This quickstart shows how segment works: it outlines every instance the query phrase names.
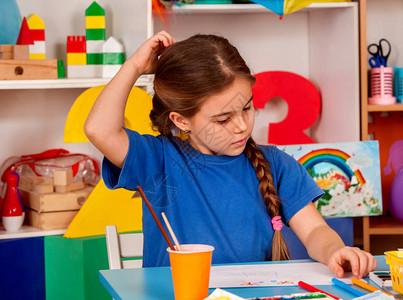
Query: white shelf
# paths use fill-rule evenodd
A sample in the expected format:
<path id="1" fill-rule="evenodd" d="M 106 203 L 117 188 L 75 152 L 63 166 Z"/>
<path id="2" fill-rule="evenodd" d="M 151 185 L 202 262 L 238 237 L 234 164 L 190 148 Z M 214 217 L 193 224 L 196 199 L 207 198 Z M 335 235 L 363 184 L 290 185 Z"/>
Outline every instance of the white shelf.
<path id="1" fill-rule="evenodd" d="M 4 228 L 1 224 L 0 229 L 0 240 L 3 239 L 28 238 L 31 237 L 50 236 L 53 235 L 60 235 L 65 233 L 67 229 L 49 230 L 41 230 L 34 227 L 28 225 L 24 225 L 16 232 L 6 232 Z"/>
<path id="2" fill-rule="evenodd" d="M 171 10 L 175 13 L 235 13 L 258 13 L 271 12 L 270 10 L 258 4 L 182 4 L 180 5 L 173 5 Z M 330 3 L 313 3 L 302 9 L 301 11 L 305 11 L 321 9 L 342 8 L 351 7 L 355 4 L 351 2 L 332 2 Z"/>
<path id="3" fill-rule="evenodd" d="M 79 79 L 59 79 L 37 80 L 0 80 L 0 90 L 32 89 L 54 89 L 77 88 L 88 88 L 107 84 L 111 79 L 97 78 L 81 78 Z M 146 86 L 152 83 L 152 75 L 144 75 L 139 78 L 135 84 L 137 86 Z"/>

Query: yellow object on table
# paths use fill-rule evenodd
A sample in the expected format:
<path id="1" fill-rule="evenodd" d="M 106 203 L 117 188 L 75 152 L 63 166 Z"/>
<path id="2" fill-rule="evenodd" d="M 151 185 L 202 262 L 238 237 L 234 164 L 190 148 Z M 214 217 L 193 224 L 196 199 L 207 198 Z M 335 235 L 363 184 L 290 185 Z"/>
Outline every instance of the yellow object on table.
<path id="1" fill-rule="evenodd" d="M 386 259 L 386 263 L 389 264 L 392 280 L 392 286 L 395 291 L 401 293 L 399 294 L 403 294 L 403 285 L 402 281 L 403 277 L 403 251 L 387 251 L 386 253 L 385 251 Z"/>

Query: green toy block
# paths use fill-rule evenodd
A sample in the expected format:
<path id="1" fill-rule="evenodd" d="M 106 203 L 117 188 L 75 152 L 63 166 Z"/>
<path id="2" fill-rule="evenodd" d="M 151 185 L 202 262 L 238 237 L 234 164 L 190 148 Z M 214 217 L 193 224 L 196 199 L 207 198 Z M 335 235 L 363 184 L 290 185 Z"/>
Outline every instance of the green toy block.
<path id="1" fill-rule="evenodd" d="M 45 265 L 46 300 L 69 300 L 73 299 L 78 300 L 111 300 L 111 297 L 99 281 L 99 270 L 108 269 L 108 262 L 105 236 L 98 236 L 70 239 L 64 238 L 61 236 L 45 236 L 44 240 Z"/>
<path id="2" fill-rule="evenodd" d="M 87 65 L 102 64 L 103 64 L 103 54 L 101 53 L 87 53 Z"/>
<path id="3" fill-rule="evenodd" d="M 105 40 L 105 29 L 86 29 L 86 39 L 87 41 L 92 40 Z"/>
<path id="4" fill-rule="evenodd" d="M 123 64 L 125 60 L 125 54 L 123 53 L 103 53 L 103 64 L 107 64 L 118 65 Z"/>
<path id="5" fill-rule="evenodd" d="M 58 78 L 65 78 L 65 70 L 62 59 L 57 61 L 58 65 Z"/>
<path id="6" fill-rule="evenodd" d="M 105 10 L 95 1 L 86 9 L 85 14 L 87 16 L 105 16 Z"/>

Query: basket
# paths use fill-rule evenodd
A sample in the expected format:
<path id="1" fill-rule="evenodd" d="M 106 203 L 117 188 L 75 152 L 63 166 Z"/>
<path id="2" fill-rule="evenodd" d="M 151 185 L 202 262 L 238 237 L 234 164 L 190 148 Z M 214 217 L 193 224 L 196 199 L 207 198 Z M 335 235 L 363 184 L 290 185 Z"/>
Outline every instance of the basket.
<path id="1" fill-rule="evenodd" d="M 403 103 L 403 68 L 400 68 L 395 66 L 394 68 L 395 72 L 394 83 L 394 90 L 396 98 L 399 103 Z"/>
<path id="2" fill-rule="evenodd" d="M 389 252 L 385 252 L 386 258 L 386 263 L 389 264 L 392 280 L 392 286 L 395 291 L 401 293 L 399 294 L 403 294 L 403 281 L 402 283 L 403 275 L 403 251 L 387 251 Z"/>

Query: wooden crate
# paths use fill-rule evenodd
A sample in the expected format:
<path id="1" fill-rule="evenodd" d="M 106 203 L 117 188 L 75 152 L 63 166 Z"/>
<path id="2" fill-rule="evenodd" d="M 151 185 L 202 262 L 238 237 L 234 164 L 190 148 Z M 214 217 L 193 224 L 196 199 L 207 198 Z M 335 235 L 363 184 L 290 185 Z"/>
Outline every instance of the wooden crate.
<path id="1" fill-rule="evenodd" d="M 38 212 L 50 212 L 72 210 L 79 210 L 93 190 L 93 186 L 87 186 L 83 189 L 64 193 L 56 193 L 58 192 L 43 194 L 45 193 L 39 193 L 22 189 L 20 191 L 21 196 L 24 206 L 32 209 Z"/>
<path id="2" fill-rule="evenodd" d="M 34 210 L 27 208 L 25 211 L 26 214 L 25 219 L 25 223 L 29 225 L 37 228 L 42 230 L 46 230 L 63 229 L 67 228 L 77 214 L 79 210 L 66 211 L 48 212 L 38 212 Z"/>
<path id="3" fill-rule="evenodd" d="M 40 193 L 33 191 L 20 188 L 21 199 L 26 209 L 25 223 L 42 230 L 61 229 L 67 228 L 94 188 L 86 185 L 84 189 L 63 193 Z"/>

